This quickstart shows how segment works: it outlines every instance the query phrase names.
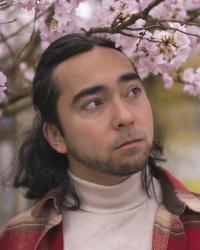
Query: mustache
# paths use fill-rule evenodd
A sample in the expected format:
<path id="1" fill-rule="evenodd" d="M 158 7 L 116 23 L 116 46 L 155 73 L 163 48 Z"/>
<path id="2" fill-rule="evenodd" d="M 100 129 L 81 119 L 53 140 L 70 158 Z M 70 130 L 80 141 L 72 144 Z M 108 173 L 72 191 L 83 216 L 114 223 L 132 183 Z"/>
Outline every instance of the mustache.
<path id="1" fill-rule="evenodd" d="M 124 144 L 134 141 L 138 141 L 141 140 L 145 141 L 146 139 L 146 135 L 143 131 L 139 130 L 135 130 L 133 131 L 129 131 L 125 132 L 124 130 L 123 134 L 119 135 L 115 140 L 112 145 L 113 150 L 118 148 Z"/>

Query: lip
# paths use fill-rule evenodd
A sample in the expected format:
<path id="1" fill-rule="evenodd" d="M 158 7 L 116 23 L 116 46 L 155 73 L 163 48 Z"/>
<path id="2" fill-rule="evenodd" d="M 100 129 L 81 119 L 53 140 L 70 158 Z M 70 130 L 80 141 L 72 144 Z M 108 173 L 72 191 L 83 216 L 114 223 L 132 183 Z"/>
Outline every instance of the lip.
<path id="1" fill-rule="evenodd" d="M 129 140 L 116 147 L 116 149 L 127 149 L 135 147 L 143 140 L 140 139 L 132 139 L 134 140 Z"/>

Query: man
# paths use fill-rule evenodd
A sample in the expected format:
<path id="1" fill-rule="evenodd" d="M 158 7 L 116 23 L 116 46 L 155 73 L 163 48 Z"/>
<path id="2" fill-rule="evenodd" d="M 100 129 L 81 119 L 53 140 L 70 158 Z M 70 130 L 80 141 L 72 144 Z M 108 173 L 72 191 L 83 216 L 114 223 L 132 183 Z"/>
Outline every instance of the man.
<path id="1" fill-rule="evenodd" d="M 19 153 L 18 171 L 15 180 L 15 187 L 23 187 L 27 189 L 26 197 L 37 200 L 35 205 L 29 210 L 12 219 L 1 232 L 0 241 L 0 249 L 23 250 L 37 249 L 104 250 L 130 250 L 134 249 L 175 250 L 184 249 L 191 250 L 200 249 L 200 195 L 189 193 L 175 178 L 158 166 L 159 157 L 159 148 L 154 141 L 153 122 L 151 106 L 141 82 L 134 67 L 130 61 L 111 41 L 100 38 L 88 38 L 84 35 L 72 34 L 61 38 L 51 44 L 43 54 L 38 65 L 33 83 L 33 104 L 38 113 L 34 128 L 24 142 Z"/>

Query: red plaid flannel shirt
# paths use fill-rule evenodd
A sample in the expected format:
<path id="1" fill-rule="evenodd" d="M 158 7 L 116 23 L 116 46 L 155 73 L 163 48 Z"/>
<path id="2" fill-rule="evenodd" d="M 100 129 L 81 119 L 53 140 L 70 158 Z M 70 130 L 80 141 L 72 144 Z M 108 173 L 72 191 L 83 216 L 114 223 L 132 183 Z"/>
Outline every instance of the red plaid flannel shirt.
<path id="1" fill-rule="evenodd" d="M 188 192 L 184 186 L 169 173 L 161 168 L 157 168 L 156 171 L 156 178 L 158 178 L 160 182 L 163 194 L 163 201 L 160 205 L 154 222 L 152 245 L 152 250 L 200 250 L 200 195 Z M 56 189 L 49 192 L 44 198 L 39 201 L 29 210 L 19 215 L 10 221 L 2 230 L 0 234 L 0 250 L 63 250 L 62 214 L 59 202 L 62 191 L 60 189 Z"/>

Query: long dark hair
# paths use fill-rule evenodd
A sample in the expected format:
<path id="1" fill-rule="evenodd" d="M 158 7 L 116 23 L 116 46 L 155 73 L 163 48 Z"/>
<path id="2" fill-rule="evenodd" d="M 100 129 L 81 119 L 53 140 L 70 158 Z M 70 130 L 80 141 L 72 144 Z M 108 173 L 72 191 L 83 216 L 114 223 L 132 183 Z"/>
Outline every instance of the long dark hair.
<path id="1" fill-rule="evenodd" d="M 84 52 L 92 50 L 96 46 L 100 46 L 115 49 L 120 51 L 120 49 L 115 47 L 115 43 L 109 40 L 97 37 L 88 37 L 78 34 L 71 34 L 58 39 L 49 46 L 42 55 L 37 67 L 32 87 L 32 95 L 33 105 L 37 114 L 33 129 L 27 133 L 20 148 L 18 158 L 17 170 L 14 182 L 14 187 L 22 187 L 26 189 L 26 197 L 30 199 L 34 199 L 38 200 L 50 190 L 58 187 L 62 188 L 65 195 L 71 196 L 74 200 L 73 205 L 67 207 L 71 209 L 76 209 L 79 207 L 80 203 L 78 198 L 70 183 L 68 174 L 66 170 L 68 168 L 69 164 L 67 156 L 57 153 L 49 144 L 45 138 L 43 132 L 43 123 L 48 122 L 55 125 L 63 135 L 62 127 L 57 116 L 57 102 L 60 95 L 59 89 L 56 87 L 55 80 L 53 76 L 53 72 L 56 66 L 63 61 L 71 57 Z M 163 149 L 154 142 L 151 155 L 149 157 L 149 162 L 150 170 L 154 167 L 156 160 L 159 159 Z M 149 183 L 151 182 L 152 170 L 150 172 L 150 176 L 145 168 L 142 175 L 142 180 L 143 186 L 147 193 L 148 194 Z"/>

